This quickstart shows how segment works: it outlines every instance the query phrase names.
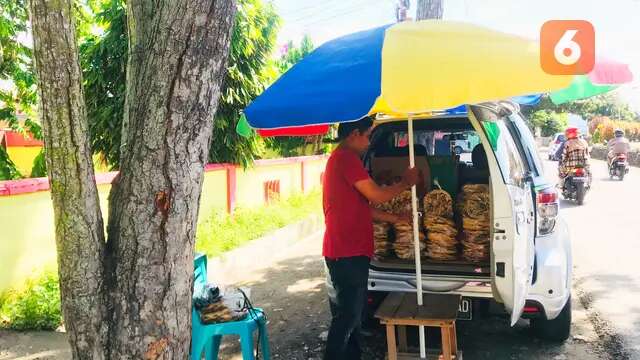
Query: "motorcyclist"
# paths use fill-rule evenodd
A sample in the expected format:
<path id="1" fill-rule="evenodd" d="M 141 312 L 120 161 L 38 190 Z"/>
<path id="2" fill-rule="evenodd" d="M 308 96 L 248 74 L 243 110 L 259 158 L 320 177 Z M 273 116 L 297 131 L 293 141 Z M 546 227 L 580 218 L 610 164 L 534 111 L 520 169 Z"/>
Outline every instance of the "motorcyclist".
<path id="1" fill-rule="evenodd" d="M 589 164 L 590 157 L 589 152 L 589 147 L 587 142 L 579 136 L 579 128 L 571 127 L 565 130 L 566 141 L 561 145 L 557 154 L 559 159 L 559 174 L 561 181 L 567 176 L 570 170 L 579 167 L 584 168 L 590 175 Z"/>
<path id="2" fill-rule="evenodd" d="M 628 140 L 625 136 L 623 129 L 616 129 L 614 132 L 614 138 L 610 139 L 607 146 L 608 148 L 608 165 L 615 159 L 618 154 L 622 154 L 627 155 L 630 149 L 630 145 Z"/>

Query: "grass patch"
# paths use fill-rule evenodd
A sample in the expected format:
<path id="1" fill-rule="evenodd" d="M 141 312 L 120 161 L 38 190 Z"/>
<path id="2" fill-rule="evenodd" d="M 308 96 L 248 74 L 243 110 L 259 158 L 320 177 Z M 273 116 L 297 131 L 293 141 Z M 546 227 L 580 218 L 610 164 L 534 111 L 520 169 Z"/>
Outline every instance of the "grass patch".
<path id="1" fill-rule="evenodd" d="M 201 224 L 199 224 L 197 232 L 196 250 L 205 253 L 209 257 L 215 257 L 240 246 L 249 241 L 259 238 L 270 232 L 301 220 L 314 213 L 321 213 L 321 192 L 318 190 L 311 193 L 295 195 L 277 202 L 271 205 L 252 209 L 244 208 L 237 209 L 232 216 L 225 213 L 214 213 Z"/>
<path id="2" fill-rule="evenodd" d="M 232 216 L 226 214 L 214 213 L 205 221 L 198 225 L 196 247 L 197 251 L 206 253 L 208 257 L 214 257 L 233 249 L 270 232 L 301 220 L 314 213 L 321 214 L 321 191 L 316 191 L 303 195 L 295 195 L 268 206 L 251 209 L 243 208 L 238 208 Z M 23 287 L 8 290 L 0 294 L 0 328 L 16 330 L 56 330 L 62 323 L 60 292 L 58 277 L 55 271 L 48 270 L 37 276 L 27 279 Z"/>
<path id="3" fill-rule="evenodd" d="M 53 271 L 45 271 L 42 275 L 31 278 L 26 281 L 25 286 L 19 289 L 12 289 L 5 292 L 0 296 L 0 328 L 19 330 L 55 330 L 62 322 L 60 292 L 57 274 Z"/>

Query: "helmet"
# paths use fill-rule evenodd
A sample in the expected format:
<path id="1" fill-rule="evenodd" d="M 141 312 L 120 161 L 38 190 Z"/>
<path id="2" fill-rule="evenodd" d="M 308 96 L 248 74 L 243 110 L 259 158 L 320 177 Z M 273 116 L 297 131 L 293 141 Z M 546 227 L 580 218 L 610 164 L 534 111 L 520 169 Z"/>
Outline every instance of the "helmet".
<path id="1" fill-rule="evenodd" d="M 565 130 L 565 135 L 567 139 L 573 139 L 578 138 L 579 133 L 579 129 L 574 127 L 570 127 Z"/>
<path id="2" fill-rule="evenodd" d="M 615 129 L 614 134 L 616 138 L 624 137 L 624 131 L 621 129 Z"/>

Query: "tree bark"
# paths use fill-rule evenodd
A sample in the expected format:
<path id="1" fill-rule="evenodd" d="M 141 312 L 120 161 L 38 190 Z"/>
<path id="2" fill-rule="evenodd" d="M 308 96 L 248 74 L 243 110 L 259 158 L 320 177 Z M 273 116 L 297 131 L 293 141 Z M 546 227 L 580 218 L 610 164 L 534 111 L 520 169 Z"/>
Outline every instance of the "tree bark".
<path id="1" fill-rule="evenodd" d="M 217 105 L 229 47 L 235 4 L 230 0 L 165 0 L 154 2 L 143 0 L 129 0 L 128 4 L 129 40 L 129 59 L 127 69 L 127 85 L 122 135 L 120 176 L 114 184 L 110 196 L 107 253 L 107 264 L 110 275 L 106 283 L 111 295 L 112 315 L 109 337 L 112 358 L 151 358 L 182 359 L 188 357 L 190 349 L 191 305 L 194 241 L 204 167 L 206 163 L 214 116 Z"/>
<path id="2" fill-rule="evenodd" d="M 72 0 L 31 0 L 30 6 L 33 28 L 34 54 L 39 82 L 40 114 L 44 126 L 46 155 L 54 206 L 59 269 L 64 314 L 74 359 L 187 359 L 190 351 L 191 307 L 194 240 L 203 175 L 230 39 L 235 7 L 233 0 L 127 0 L 130 42 L 125 109 L 122 133 L 121 168 L 110 193 L 108 235 L 106 244 L 88 140 L 88 130 L 72 12 Z"/>
<path id="3" fill-rule="evenodd" d="M 103 255 L 105 247 L 103 222 L 100 210 L 88 136 L 88 128 L 72 11 L 72 2 L 68 0 L 51 1 L 43 0 L 31 0 L 30 5 L 31 22 L 33 31 L 35 67 L 38 80 L 39 112 L 44 131 L 47 168 L 50 181 L 55 221 L 55 233 L 63 312 L 73 357 L 77 359 L 102 359 L 105 349 L 106 329 L 104 321 L 106 313 L 103 300 Z"/>
<path id="4" fill-rule="evenodd" d="M 416 16 L 417 20 L 434 19 L 442 19 L 443 15 L 443 5 L 442 0 L 418 0 L 417 8 L 417 12 Z"/>

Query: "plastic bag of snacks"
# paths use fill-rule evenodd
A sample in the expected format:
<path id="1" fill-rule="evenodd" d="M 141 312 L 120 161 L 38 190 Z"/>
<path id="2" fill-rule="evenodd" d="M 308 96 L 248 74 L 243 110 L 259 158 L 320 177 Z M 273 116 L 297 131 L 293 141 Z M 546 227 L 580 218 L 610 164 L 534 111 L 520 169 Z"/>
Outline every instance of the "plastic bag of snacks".
<path id="1" fill-rule="evenodd" d="M 415 259 L 415 254 L 413 238 L 413 228 L 412 224 L 404 222 L 393 224 L 395 231 L 395 241 L 393 244 L 393 249 L 399 259 Z M 424 233 L 419 232 L 419 236 L 420 252 L 422 253 L 426 247 Z"/>
<path id="2" fill-rule="evenodd" d="M 453 220 L 453 200 L 449 193 L 441 189 L 434 190 L 425 195 L 423 202 L 425 210 L 424 225 L 427 230 L 427 256 L 432 259 L 437 260 L 453 260 L 457 259 L 458 253 L 458 241 L 457 237 L 458 233 Z"/>
<path id="3" fill-rule="evenodd" d="M 473 262 L 483 262 L 489 260 L 490 240 L 490 196 L 488 184 L 475 184 L 473 185 L 464 185 L 457 199 L 457 205 L 461 215 L 462 225 L 462 253 L 465 260 Z"/>

